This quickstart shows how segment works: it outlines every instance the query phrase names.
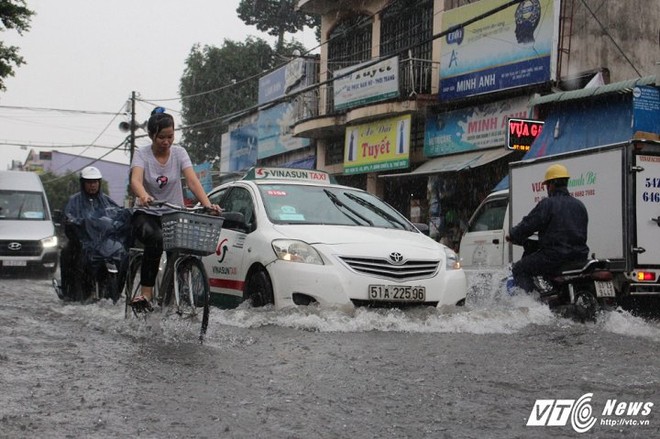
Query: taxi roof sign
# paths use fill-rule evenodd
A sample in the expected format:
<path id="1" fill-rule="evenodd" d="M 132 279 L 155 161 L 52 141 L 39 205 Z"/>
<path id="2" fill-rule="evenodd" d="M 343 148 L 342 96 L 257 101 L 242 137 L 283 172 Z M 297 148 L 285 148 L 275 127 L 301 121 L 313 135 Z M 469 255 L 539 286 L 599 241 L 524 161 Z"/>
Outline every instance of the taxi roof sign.
<path id="1" fill-rule="evenodd" d="M 246 180 L 281 180 L 329 184 L 336 184 L 334 177 L 327 173 L 322 171 L 296 168 L 284 168 L 262 167 L 253 167 L 248 172 L 243 179 Z"/>

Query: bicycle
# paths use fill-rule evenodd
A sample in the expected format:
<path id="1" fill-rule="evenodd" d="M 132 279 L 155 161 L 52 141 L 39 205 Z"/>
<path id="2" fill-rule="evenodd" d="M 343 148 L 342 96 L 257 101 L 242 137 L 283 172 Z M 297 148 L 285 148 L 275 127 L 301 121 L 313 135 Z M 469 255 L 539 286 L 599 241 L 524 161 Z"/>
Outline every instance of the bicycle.
<path id="1" fill-rule="evenodd" d="M 208 210 L 203 207 L 186 208 L 164 201 L 155 200 L 151 204 L 157 206 L 166 206 L 175 210 L 164 214 L 161 219 L 163 232 L 163 248 L 167 257 L 164 269 L 160 271 L 154 290 L 153 303 L 158 304 L 165 315 L 175 314 L 192 321 L 198 317 L 201 308 L 201 326 L 199 339 L 202 343 L 208 327 L 210 307 L 210 288 L 207 274 L 201 258 L 215 252 L 224 218 L 195 212 Z M 132 314 L 137 317 L 141 314 L 130 305 L 133 298 L 140 294 L 140 276 L 143 253 L 142 249 L 133 247 L 129 252 L 128 273 L 125 286 L 126 304 L 125 317 L 127 318 Z"/>

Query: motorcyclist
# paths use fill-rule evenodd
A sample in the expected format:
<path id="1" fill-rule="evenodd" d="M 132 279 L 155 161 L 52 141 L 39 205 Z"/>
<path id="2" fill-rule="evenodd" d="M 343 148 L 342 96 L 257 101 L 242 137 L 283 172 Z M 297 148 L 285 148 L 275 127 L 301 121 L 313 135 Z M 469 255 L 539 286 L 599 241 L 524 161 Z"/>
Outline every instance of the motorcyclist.
<path id="1" fill-rule="evenodd" d="M 566 167 L 560 164 L 553 164 L 546 169 L 543 183 L 546 187 L 548 196 L 540 201 L 506 236 L 506 240 L 525 247 L 525 252 L 520 260 L 513 264 L 512 269 L 514 284 L 528 292 L 534 289 L 533 276 L 554 274 L 560 271 L 562 265 L 575 261 L 583 261 L 587 259 L 589 251 L 587 239 L 588 213 L 583 203 L 569 194 L 567 186 L 570 176 Z M 538 242 L 533 245 L 534 241 L 527 238 L 538 232 Z"/>
<path id="2" fill-rule="evenodd" d="M 82 300 L 94 283 L 94 278 L 102 261 L 109 258 L 118 264 L 119 273 L 125 273 L 125 264 L 127 260 L 130 235 L 130 211 L 122 208 L 111 198 L 103 193 L 101 187 L 102 175 L 98 168 L 89 165 L 80 172 L 80 191 L 70 197 L 64 209 L 64 229 L 68 242 L 60 254 L 61 287 L 55 289 L 62 300 Z M 119 297 L 111 297 L 116 301 Z"/>

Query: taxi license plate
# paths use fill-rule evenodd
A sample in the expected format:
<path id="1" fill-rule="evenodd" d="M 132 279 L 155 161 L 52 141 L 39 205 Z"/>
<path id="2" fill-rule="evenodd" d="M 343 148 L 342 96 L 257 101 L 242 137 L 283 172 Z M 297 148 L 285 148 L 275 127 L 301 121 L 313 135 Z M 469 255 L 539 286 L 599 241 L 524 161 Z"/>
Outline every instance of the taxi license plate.
<path id="1" fill-rule="evenodd" d="M 595 285 L 596 295 L 598 297 L 615 297 L 616 293 L 612 281 L 594 281 Z"/>
<path id="2" fill-rule="evenodd" d="M 25 267 L 27 264 L 27 262 L 23 260 L 2 260 L 2 266 L 7 266 L 7 267 L 11 266 L 16 267 Z"/>
<path id="3" fill-rule="evenodd" d="M 421 286 L 407 286 L 385 285 L 369 285 L 368 290 L 369 300 L 380 301 L 391 301 L 414 302 L 424 302 L 426 297 L 425 291 L 425 287 Z"/>

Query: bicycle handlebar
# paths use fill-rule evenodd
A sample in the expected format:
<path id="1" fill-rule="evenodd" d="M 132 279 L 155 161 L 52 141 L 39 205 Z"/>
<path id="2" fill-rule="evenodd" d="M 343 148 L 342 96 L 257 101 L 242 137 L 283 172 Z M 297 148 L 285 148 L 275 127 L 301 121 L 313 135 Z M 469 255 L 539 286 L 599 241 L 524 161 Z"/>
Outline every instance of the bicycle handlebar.
<path id="1" fill-rule="evenodd" d="M 159 207 L 165 206 L 176 210 L 190 212 L 200 212 L 202 211 L 206 213 L 216 214 L 215 210 L 211 208 L 199 205 L 199 206 L 188 207 L 176 205 L 165 200 L 151 200 L 149 203 L 150 206 L 154 206 Z M 217 214 L 219 215 L 219 211 Z"/>

